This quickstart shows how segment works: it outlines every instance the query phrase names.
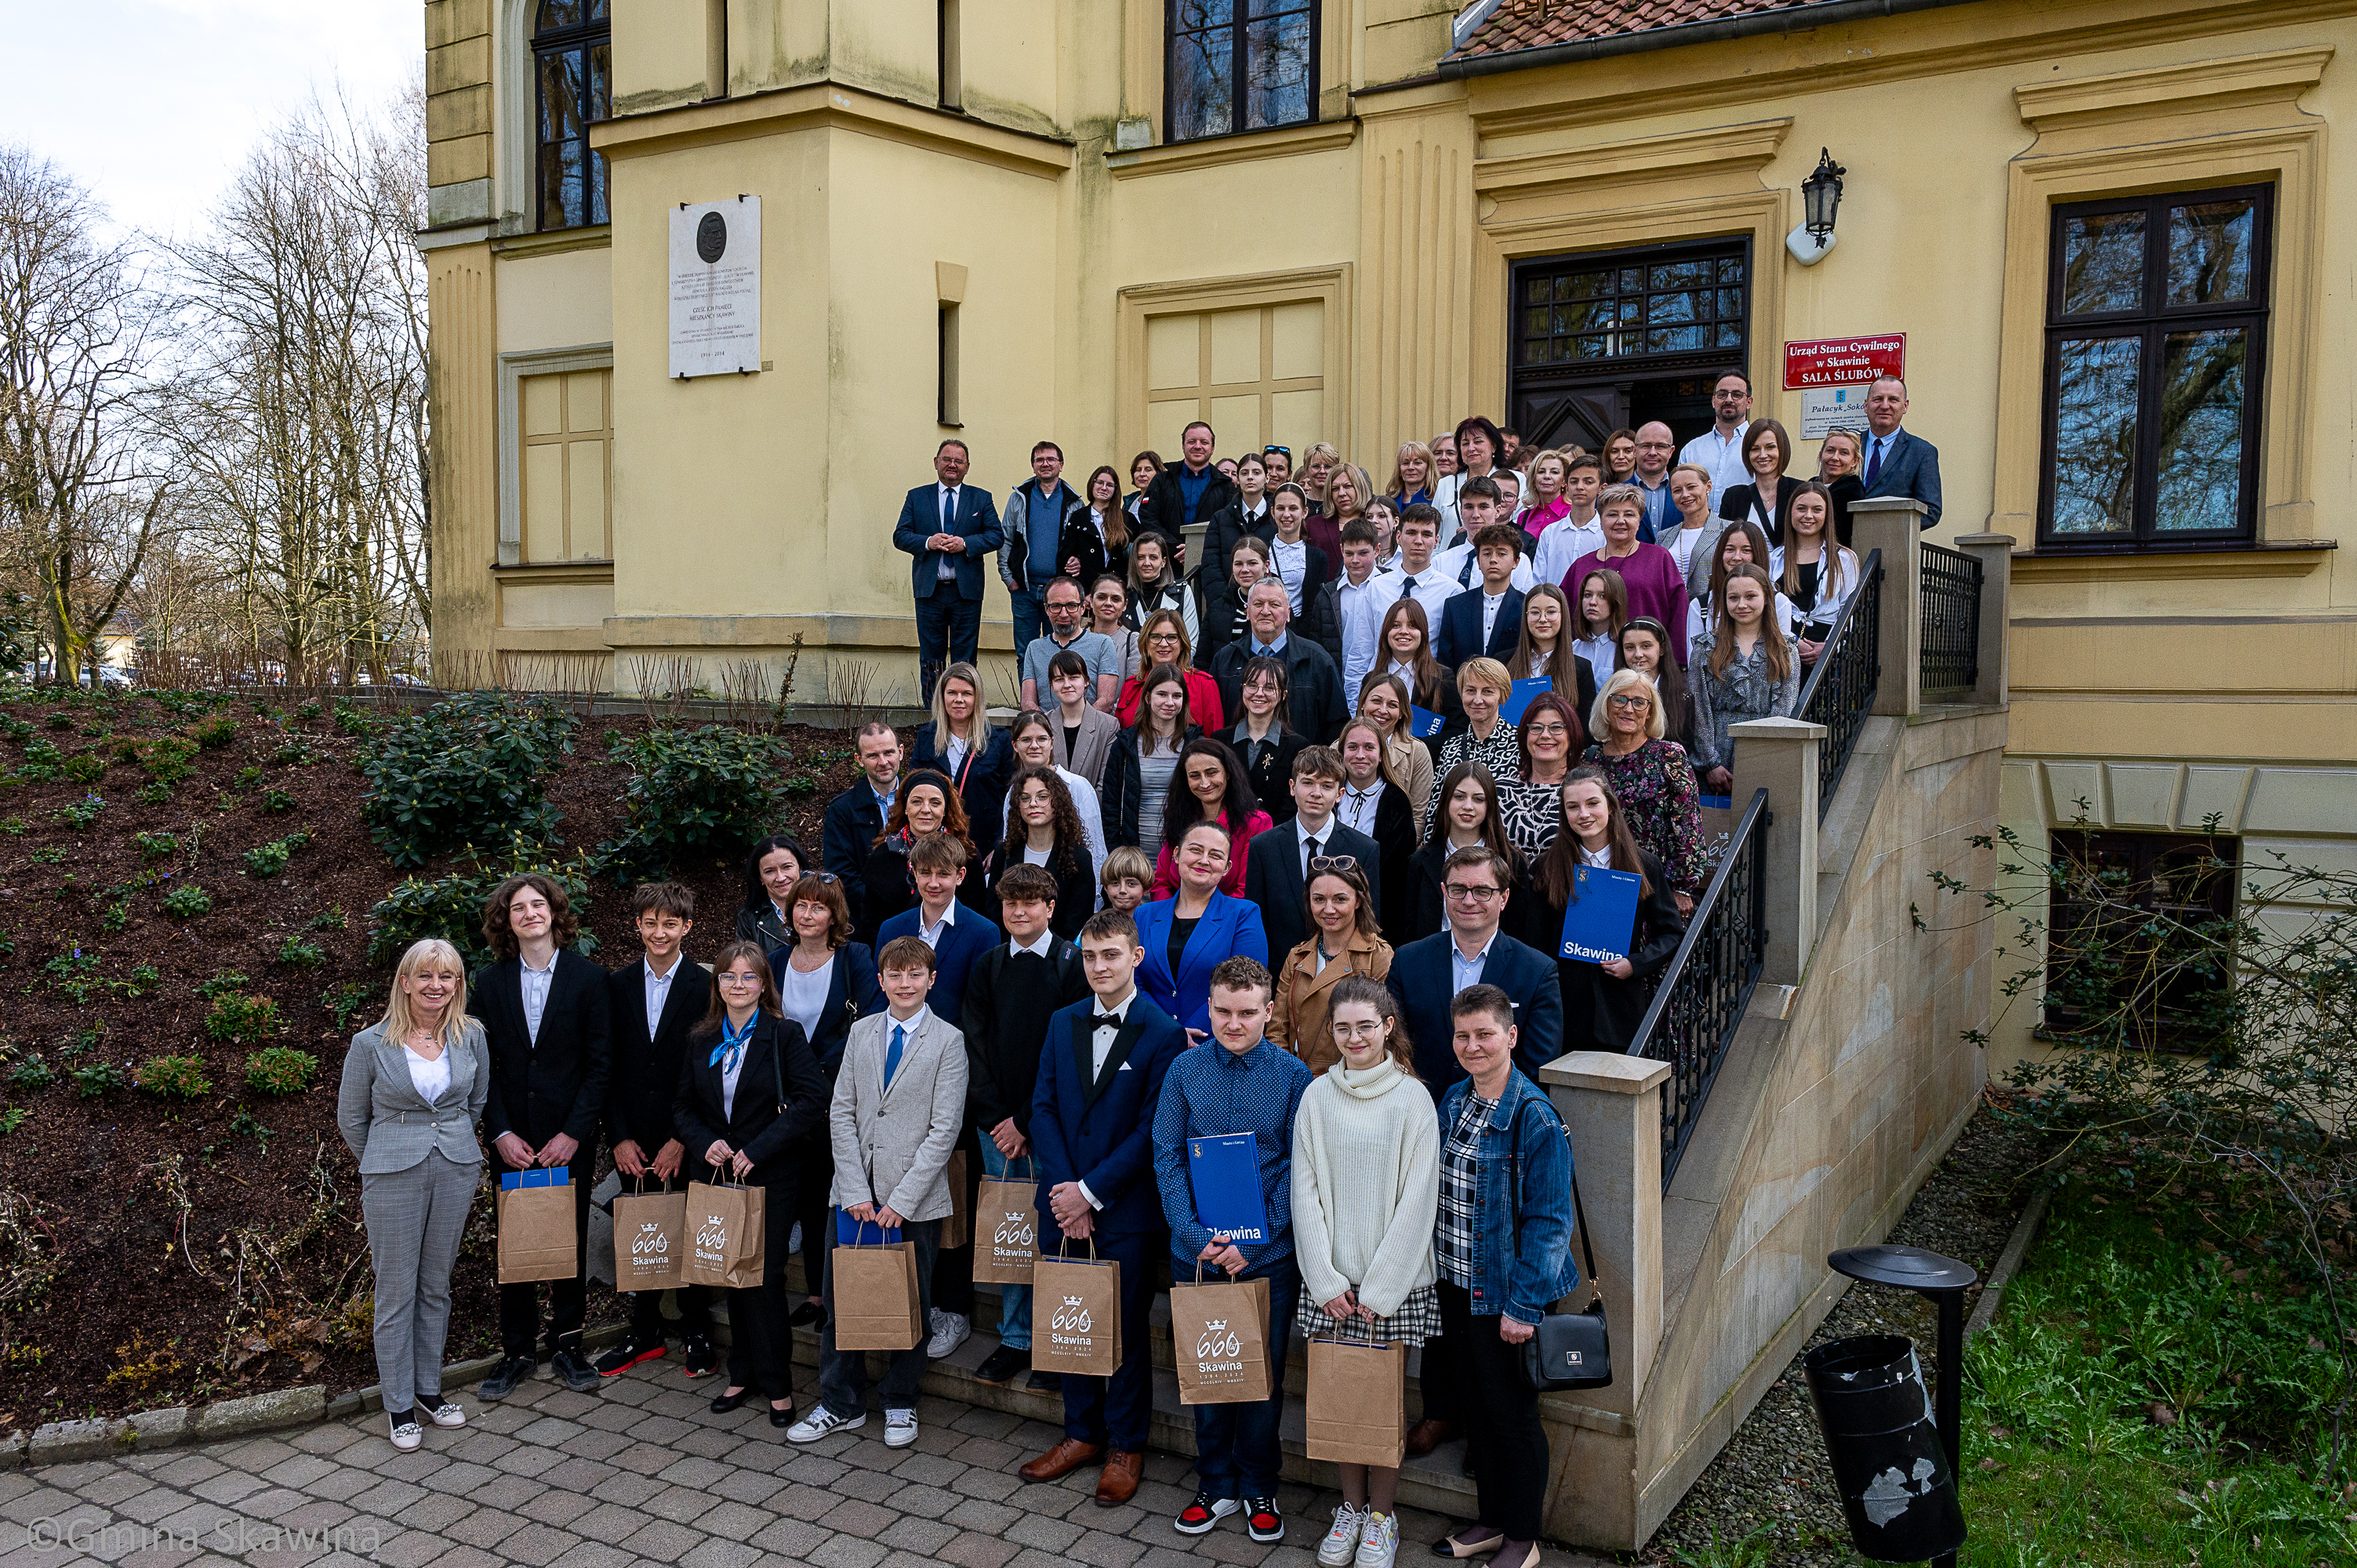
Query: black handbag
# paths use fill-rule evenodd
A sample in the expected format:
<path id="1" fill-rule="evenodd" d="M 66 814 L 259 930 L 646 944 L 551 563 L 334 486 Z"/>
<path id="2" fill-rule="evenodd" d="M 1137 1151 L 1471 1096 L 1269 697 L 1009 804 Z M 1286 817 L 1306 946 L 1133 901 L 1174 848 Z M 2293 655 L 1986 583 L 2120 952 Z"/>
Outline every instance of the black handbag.
<path id="1" fill-rule="evenodd" d="M 1536 1392 L 1548 1392 L 1610 1386 L 1612 1376 L 1606 1312 L 1575 1173 L 1572 1187 L 1576 1226 L 1592 1298 L 1587 1308 L 1570 1313 L 1547 1312 L 1521 1348 L 1523 1380 Z M 1519 1241 L 1519 1163 L 1515 1161 L 1513 1192 L 1516 1232 Z"/>

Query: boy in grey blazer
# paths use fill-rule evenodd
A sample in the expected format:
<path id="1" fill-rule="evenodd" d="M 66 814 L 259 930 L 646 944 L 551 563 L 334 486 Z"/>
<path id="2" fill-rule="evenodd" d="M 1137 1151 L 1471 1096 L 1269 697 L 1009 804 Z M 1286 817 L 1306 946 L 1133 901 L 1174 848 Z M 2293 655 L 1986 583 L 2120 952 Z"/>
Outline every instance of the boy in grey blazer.
<path id="1" fill-rule="evenodd" d="M 829 1112 L 834 1168 L 831 1202 L 856 1223 L 898 1230 L 914 1248 L 920 1325 L 930 1317 L 930 1285 L 943 1219 L 953 1205 L 945 1168 L 964 1124 L 968 1067 L 962 1032 L 925 1005 L 936 970 L 931 948 L 919 937 L 901 937 L 886 943 L 877 961 L 888 1009 L 852 1025 Z M 831 1260 L 824 1286 L 828 1325 L 822 1334 L 821 1400 L 816 1411 L 788 1432 L 789 1442 L 804 1444 L 865 1424 L 866 1417 L 866 1351 L 838 1351 L 834 1343 L 834 1273 Z M 921 1332 L 914 1347 L 893 1353 L 881 1388 L 888 1447 L 906 1447 L 917 1439 L 915 1402 L 928 1357 Z"/>

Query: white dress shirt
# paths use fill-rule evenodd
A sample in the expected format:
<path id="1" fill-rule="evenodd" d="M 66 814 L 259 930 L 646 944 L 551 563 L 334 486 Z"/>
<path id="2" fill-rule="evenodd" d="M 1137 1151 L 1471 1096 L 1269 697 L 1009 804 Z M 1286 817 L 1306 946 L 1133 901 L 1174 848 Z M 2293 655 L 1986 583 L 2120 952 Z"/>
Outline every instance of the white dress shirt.
<path id="1" fill-rule="evenodd" d="M 748 1038 L 734 1055 L 733 1059 L 727 1055 L 723 1056 L 721 1083 L 723 1101 L 724 1122 L 733 1120 L 733 1103 L 746 1058 L 750 1054 Z"/>
<path id="2" fill-rule="evenodd" d="M 536 969 L 520 959 L 522 1003 L 526 1018 L 530 1038 L 534 1046 L 552 987 L 556 955 L 553 952 L 546 967 Z"/>
<path id="3" fill-rule="evenodd" d="M 1423 573 L 1411 575 L 1403 569 L 1380 579 L 1387 584 L 1390 599 L 1382 607 L 1385 613 L 1401 596 L 1413 596 L 1425 611 L 1428 633 L 1437 632 L 1446 600 L 1461 589 L 1456 579 L 1435 560 L 1429 563 Z"/>
<path id="4" fill-rule="evenodd" d="M 1297 618 L 1302 615 L 1304 585 L 1306 578 L 1307 541 L 1289 543 L 1279 538 L 1270 542 L 1272 570 L 1287 591 L 1292 615 Z"/>
<path id="5" fill-rule="evenodd" d="M 644 1000 L 647 1022 L 647 1032 L 651 1041 L 655 1036 L 673 981 L 678 973 L 683 956 L 675 952 L 670 972 L 659 973 L 654 969 L 651 959 L 643 961 L 644 979 Z"/>
<path id="6" fill-rule="evenodd" d="M 1582 524 L 1567 515 L 1544 528 L 1537 541 L 1532 566 L 1536 580 L 1562 585 L 1565 577 L 1582 556 L 1601 551 L 1606 539 L 1600 525 L 1592 519 Z M 1576 594 L 1576 585 L 1566 586 L 1566 594 Z"/>
<path id="7" fill-rule="evenodd" d="M 807 973 L 795 969 L 791 959 L 780 965 L 775 976 L 780 995 L 781 1012 L 802 1027 L 806 1039 L 813 1039 L 825 1005 L 832 981 L 835 959 L 831 957 L 827 963 Z"/>
<path id="8" fill-rule="evenodd" d="M 961 488 L 936 483 L 937 493 L 935 504 L 937 531 L 945 533 L 954 532 L 944 520 L 955 518 L 958 492 Z M 939 556 L 937 576 L 942 581 L 953 581 L 957 573 L 956 557 L 951 553 L 942 553 Z"/>
<path id="9" fill-rule="evenodd" d="M 1335 815 L 1330 812 L 1325 822 L 1313 830 L 1297 815 L 1296 825 L 1302 875 L 1306 886 L 1308 875 L 1308 865 L 1313 854 L 1324 855 L 1331 853 L 1330 842 L 1335 825 Z M 1318 848 L 1313 852 L 1310 842 L 1313 838 L 1318 842 Z"/>
<path id="10" fill-rule="evenodd" d="M 1684 528 L 1682 517 L 1677 526 L 1657 533 L 1655 542 L 1670 552 L 1676 562 L 1682 578 L 1690 578 L 1695 554 L 1704 538 L 1711 532 L 1706 522 L 1704 527 L 1691 530 Z"/>
<path id="11" fill-rule="evenodd" d="M 1101 1075 L 1118 1036 L 1119 1028 L 1099 1026 L 1092 1031 L 1092 1081 Z M 1120 1003 L 1108 1009 L 1092 992 L 1089 1000 L 1093 1015 L 1107 1015 L 1120 1018 L 1125 1024 L 1127 1013 L 1138 993 L 1135 986 Z M 1105 1206 L 1084 1182 L 1075 1182 L 1076 1187 L 1092 1209 L 1102 1210 Z"/>
<path id="12" fill-rule="evenodd" d="M 1592 852 L 1582 846 L 1577 851 L 1579 864 L 1591 868 L 1611 869 L 1611 845 L 1608 843 L 1603 848 Z"/>
<path id="13" fill-rule="evenodd" d="M 958 906 L 953 898 L 945 908 L 940 920 L 928 925 L 924 923 L 921 903 L 919 908 L 920 924 L 919 934 L 928 946 L 937 950 L 939 941 L 948 928 L 953 926 Z"/>
<path id="14" fill-rule="evenodd" d="M 1493 634 L 1496 621 L 1502 605 L 1503 592 L 1493 595 L 1485 592 L 1482 596 L 1482 649 L 1486 650 Z"/>
<path id="15" fill-rule="evenodd" d="M 1731 437 L 1721 438 L 1716 424 L 1685 444 L 1680 454 L 1680 462 L 1698 465 L 1712 475 L 1712 500 L 1714 510 L 1728 488 L 1751 482 L 1753 476 L 1743 463 L 1742 446 L 1750 423 L 1747 421 L 1736 427 Z"/>
<path id="16" fill-rule="evenodd" d="M 434 1105 L 451 1086 L 451 1069 L 447 1045 L 440 1054 L 430 1061 L 404 1044 L 402 1048 L 414 1088 L 428 1106 Z"/>
<path id="17" fill-rule="evenodd" d="M 1618 651 L 1615 639 L 1608 636 L 1577 637 L 1573 643 L 1574 650 L 1588 663 L 1599 690 L 1613 671 Z"/>
<path id="18" fill-rule="evenodd" d="M 1353 585 L 1345 576 L 1337 586 L 1343 647 L 1343 687 L 1345 706 L 1354 713 L 1361 683 L 1375 663 L 1378 629 L 1382 617 L 1397 596 L 1397 590 L 1386 580 L 1396 574 L 1371 573 L 1365 582 Z"/>
<path id="19" fill-rule="evenodd" d="M 1372 838 L 1383 780 L 1379 777 L 1364 790 L 1347 785 L 1335 811 L 1334 819 Z"/>
<path id="20" fill-rule="evenodd" d="M 1011 938 L 1008 941 L 1008 950 L 1011 957 L 1028 954 L 1045 959 L 1051 957 L 1055 938 L 1053 929 L 1044 929 L 1036 940 L 1028 946 Z"/>

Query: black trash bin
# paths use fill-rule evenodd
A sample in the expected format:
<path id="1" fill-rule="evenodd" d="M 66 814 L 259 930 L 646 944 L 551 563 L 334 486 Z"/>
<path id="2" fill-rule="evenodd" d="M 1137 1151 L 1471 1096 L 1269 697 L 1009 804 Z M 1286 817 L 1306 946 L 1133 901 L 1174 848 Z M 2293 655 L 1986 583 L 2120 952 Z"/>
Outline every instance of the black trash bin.
<path id="1" fill-rule="evenodd" d="M 1953 1475 L 1941 1441 L 1915 1345 L 1904 1336 L 1876 1335 L 1847 1337 L 1822 1345 L 1804 1356 L 1803 1367 L 1825 1440 L 1854 1545 L 1862 1555 L 1878 1562 L 1922 1562 L 1953 1552 L 1964 1541 L 1966 1530 Z"/>

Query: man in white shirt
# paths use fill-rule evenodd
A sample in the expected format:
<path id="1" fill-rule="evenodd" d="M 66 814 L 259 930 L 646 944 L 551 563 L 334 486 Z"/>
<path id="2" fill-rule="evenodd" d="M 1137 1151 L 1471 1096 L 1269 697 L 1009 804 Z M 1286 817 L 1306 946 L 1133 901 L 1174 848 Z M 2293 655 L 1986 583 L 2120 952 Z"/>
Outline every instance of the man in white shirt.
<path id="1" fill-rule="evenodd" d="M 1405 596 L 1413 596 L 1425 611 L 1428 632 L 1437 629 L 1443 604 L 1462 586 L 1450 573 L 1440 567 L 1434 559 L 1442 519 L 1437 509 L 1423 502 L 1404 509 L 1399 528 L 1400 570 L 1381 579 L 1389 588 L 1391 603 Z M 1386 651 L 1382 657 L 1387 661 L 1391 656 Z"/>
<path id="2" fill-rule="evenodd" d="M 1689 441 L 1680 454 L 1680 461 L 1696 464 L 1712 474 L 1714 510 L 1727 489 L 1752 481 L 1744 463 L 1741 446 L 1749 428 L 1752 397 L 1747 373 L 1730 368 L 1717 379 L 1712 395 L 1714 427 Z"/>

